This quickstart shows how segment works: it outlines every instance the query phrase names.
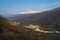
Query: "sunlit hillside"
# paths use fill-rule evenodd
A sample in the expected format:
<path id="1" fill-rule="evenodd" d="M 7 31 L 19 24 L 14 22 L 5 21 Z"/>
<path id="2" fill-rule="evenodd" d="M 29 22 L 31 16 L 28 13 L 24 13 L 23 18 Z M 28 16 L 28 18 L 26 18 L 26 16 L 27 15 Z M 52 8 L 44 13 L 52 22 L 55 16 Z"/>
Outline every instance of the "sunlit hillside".
<path id="1" fill-rule="evenodd" d="M 40 28 L 38 25 L 31 25 L 31 23 L 29 28 L 29 25 L 27 29 L 27 26 L 23 27 L 25 26 L 21 24 L 17 24 L 17 23 L 2 17 L 0 17 L 0 32 L 1 36 L 0 34 L 0 40 L 59 40 L 59 34 L 48 34 L 50 33 L 47 34 L 41 31 L 44 31 L 41 29 Z M 12 23 L 12 24 L 11 25 L 11 23 Z M 13 25 L 14 24 L 16 25 Z M 32 29 L 29 29 L 30 28 Z"/>

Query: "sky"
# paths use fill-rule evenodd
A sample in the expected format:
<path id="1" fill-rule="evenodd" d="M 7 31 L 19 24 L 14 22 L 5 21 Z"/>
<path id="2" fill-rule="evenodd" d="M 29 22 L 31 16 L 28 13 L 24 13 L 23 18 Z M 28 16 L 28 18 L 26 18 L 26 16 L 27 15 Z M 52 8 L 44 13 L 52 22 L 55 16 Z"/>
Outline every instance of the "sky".
<path id="1" fill-rule="evenodd" d="M 50 10 L 55 8 L 60 7 L 60 0 L 0 0 L 0 15 L 7 16 L 17 14 L 23 13 L 24 11 L 28 11 L 32 12 L 33 10 L 33 12 L 38 11 L 36 12 L 41 11 L 45 11 Z"/>

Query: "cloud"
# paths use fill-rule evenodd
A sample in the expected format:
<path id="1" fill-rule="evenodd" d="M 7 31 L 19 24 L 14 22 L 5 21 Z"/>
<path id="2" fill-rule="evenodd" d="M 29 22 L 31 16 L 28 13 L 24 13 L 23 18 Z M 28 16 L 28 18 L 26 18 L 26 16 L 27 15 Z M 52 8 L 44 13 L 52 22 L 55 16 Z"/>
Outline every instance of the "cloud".
<path id="1" fill-rule="evenodd" d="M 20 13 L 20 11 L 16 13 L 21 14 L 27 14 L 36 13 L 49 10 L 53 9 L 57 7 L 60 7 L 60 2 L 59 1 L 55 1 L 57 2 L 49 3 L 41 4 L 36 7 L 38 8 L 33 9 L 35 8 L 28 8 L 23 10 L 25 11 L 21 11 Z M 36 12 L 36 10 L 37 10 L 37 11 Z"/>
<path id="2" fill-rule="evenodd" d="M 19 14 L 28 14 L 39 13 L 41 11 L 22 11 L 24 12 L 19 12 Z"/>

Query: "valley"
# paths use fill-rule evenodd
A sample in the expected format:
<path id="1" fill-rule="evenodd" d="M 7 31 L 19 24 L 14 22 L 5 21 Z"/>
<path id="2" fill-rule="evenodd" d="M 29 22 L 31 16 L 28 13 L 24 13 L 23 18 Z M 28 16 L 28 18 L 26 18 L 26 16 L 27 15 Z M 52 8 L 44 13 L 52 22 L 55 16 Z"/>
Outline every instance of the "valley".
<path id="1" fill-rule="evenodd" d="M 40 13 L 30 14 L 30 15 L 28 15 L 25 17 L 24 15 L 23 18 L 20 17 L 21 19 L 18 18 L 19 16 L 16 18 L 16 16 L 15 17 L 12 17 L 12 19 L 11 18 L 4 18 L 3 16 L 0 16 L 0 40 L 60 40 L 59 36 L 60 37 L 60 7 L 59 8 L 56 8 L 48 11 L 45 11 Z M 13 18 L 14 20 L 12 20 Z M 16 21 L 15 19 L 17 19 Z M 15 18 L 15 19 L 14 19 Z M 17 21 L 18 20 L 18 21 Z"/>

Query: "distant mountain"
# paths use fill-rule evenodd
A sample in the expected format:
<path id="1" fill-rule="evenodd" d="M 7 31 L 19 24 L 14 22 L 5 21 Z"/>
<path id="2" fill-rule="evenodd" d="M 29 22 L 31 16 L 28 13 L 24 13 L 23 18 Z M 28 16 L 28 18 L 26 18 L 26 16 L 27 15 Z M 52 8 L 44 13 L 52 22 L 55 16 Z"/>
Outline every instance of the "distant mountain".
<path id="1" fill-rule="evenodd" d="M 50 26 L 53 28 L 55 27 L 60 29 L 60 27 L 55 26 L 57 25 L 60 26 L 60 7 L 50 10 L 39 13 L 34 14 L 31 16 L 21 19 L 20 21 L 23 25 L 27 25 L 32 24 L 39 25 L 46 28 L 47 26 L 47 29 L 49 25 Z"/>
<path id="2" fill-rule="evenodd" d="M 55 9 L 47 11 L 46 11 L 39 13 L 33 14 L 33 15 L 20 20 L 22 23 L 29 24 L 46 24 L 51 23 L 49 24 L 55 23 L 59 23 L 60 21 L 59 22 L 60 18 L 60 7 Z"/>
<path id="3" fill-rule="evenodd" d="M 24 12 L 19 12 L 19 14 L 8 17 L 8 19 L 10 19 L 14 21 L 20 21 L 20 20 L 28 17 L 31 16 L 36 13 L 40 13 L 40 11 L 24 11 L 26 12 L 22 11 Z"/>
<path id="4" fill-rule="evenodd" d="M 24 18 L 31 16 L 33 14 L 18 14 L 13 16 L 12 16 L 7 19 L 9 19 L 15 21 L 19 21 Z"/>

